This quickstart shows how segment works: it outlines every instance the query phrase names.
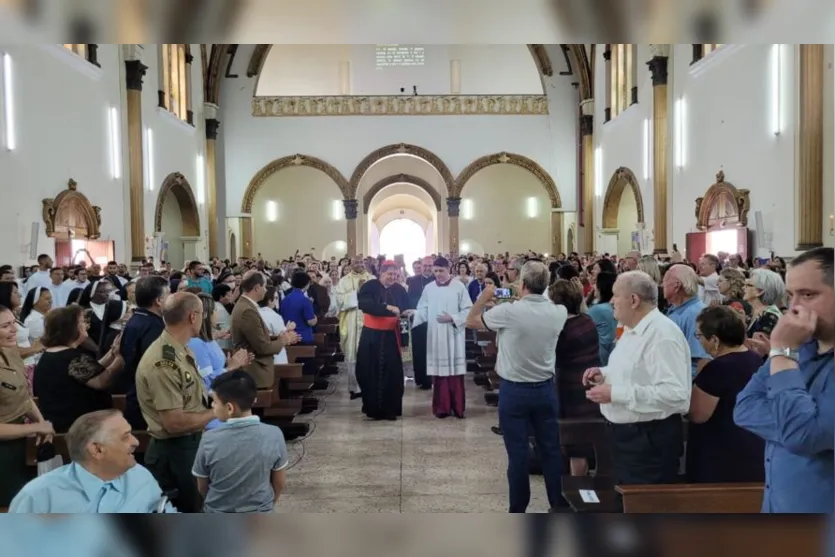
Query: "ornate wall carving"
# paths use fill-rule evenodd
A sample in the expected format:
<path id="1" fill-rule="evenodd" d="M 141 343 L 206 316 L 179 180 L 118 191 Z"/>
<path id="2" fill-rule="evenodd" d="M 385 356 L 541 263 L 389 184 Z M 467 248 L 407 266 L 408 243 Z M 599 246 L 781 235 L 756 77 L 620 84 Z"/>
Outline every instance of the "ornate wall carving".
<path id="1" fill-rule="evenodd" d="M 393 95 L 391 96 L 294 96 L 254 97 L 252 101 L 252 117 L 366 116 L 485 115 L 548 115 L 547 97 L 543 95 Z"/>
<path id="2" fill-rule="evenodd" d="M 633 172 L 628 168 L 624 167 L 620 167 L 614 173 L 609 183 L 604 199 L 602 219 L 602 227 L 605 229 L 613 229 L 618 228 L 618 220 L 620 203 L 622 195 L 626 188 L 630 188 L 635 198 L 636 202 L 638 218 L 638 223 L 644 223 L 644 206 L 639 184 Z"/>
<path id="3" fill-rule="evenodd" d="M 77 182 L 70 177 L 67 184 L 67 189 L 58 194 L 55 198 L 42 200 L 42 214 L 45 226 L 45 232 L 48 237 L 66 236 L 80 239 L 84 238 L 92 240 L 100 238 L 101 214 L 101 208 L 90 203 L 86 196 L 77 191 Z"/>
<path id="4" fill-rule="evenodd" d="M 289 167 L 296 166 L 305 166 L 317 169 L 330 177 L 337 185 L 345 198 L 354 198 L 355 196 L 349 195 L 351 190 L 347 180 L 335 167 L 324 161 L 315 157 L 299 154 L 275 159 L 257 172 L 250 182 L 245 192 L 241 208 L 241 213 L 251 213 L 255 195 L 266 180 L 273 174 Z"/>
<path id="5" fill-rule="evenodd" d="M 445 163 L 435 154 L 428 150 L 418 146 L 402 143 L 388 145 L 375 150 L 364 158 L 355 169 L 351 177 L 348 192 L 344 197 L 355 200 L 360 182 L 367 171 L 378 161 L 390 156 L 407 154 L 420 158 L 435 168 L 441 176 L 446 186 L 447 194 L 451 196 L 455 181 L 451 172 Z"/>
<path id="6" fill-rule="evenodd" d="M 544 168 L 531 159 L 517 154 L 503 152 L 482 157 L 470 163 L 459 175 L 455 181 L 454 187 L 450 190 L 449 197 L 461 197 L 463 188 L 470 179 L 479 171 L 489 166 L 497 164 L 512 164 L 525 169 L 534 174 L 548 194 L 552 208 L 561 208 L 561 199 L 557 187 L 553 179 Z"/>
<path id="7" fill-rule="evenodd" d="M 197 237 L 201 235 L 200 231 L 199 212 L 192 188 L 184 175 L 178 172 L 170 174 L 165 178 L 158 194 L 155 208 L 154 227 L 155 232 L 162 232 L 162 217 L 164 204 L 169 192 L 173 194 L 178 204 L 183 221 L 183 236 L 192 237 Z"/>
<path id="8" fill-rule="evenodd" d="M 441 195 L 424 179 L 408 174 L 397 174 L 388 176 L 381 179 L 377 182 L 364 194 L 363 201 L 363 213 L 368 214 L 372 200 L 376 195 L 386 187 L 394 184 L 401 183 L 411 184 L 425 191 L 432 199 L 437 211 L 441 212 Z"/>
<path id="9" fill-rule="evenodd" d="M 724 173 L 721 169 L 716 176 L 716 183 L 709 187 L 704 197 L 696 199 L 696 210 L 697 228 L 702 231 L 728 228 L 747 227 L 748 223 L 747 215 L 750 209 L 750 191 L 746 189 L 737 189 L 733 184 L 726 182 Z"/>

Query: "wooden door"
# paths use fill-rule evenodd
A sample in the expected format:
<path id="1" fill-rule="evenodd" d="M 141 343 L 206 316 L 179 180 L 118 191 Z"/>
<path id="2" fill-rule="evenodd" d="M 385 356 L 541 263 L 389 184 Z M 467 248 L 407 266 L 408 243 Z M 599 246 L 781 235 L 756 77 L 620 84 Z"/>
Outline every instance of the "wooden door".
<path id="1" fill-rule="evenodd" d="M 697 264 L 702 255 L 706 254 L 707 248 L 707 233 L 703 232 L 686 233 L 686 259 L 692 263 Z"/>

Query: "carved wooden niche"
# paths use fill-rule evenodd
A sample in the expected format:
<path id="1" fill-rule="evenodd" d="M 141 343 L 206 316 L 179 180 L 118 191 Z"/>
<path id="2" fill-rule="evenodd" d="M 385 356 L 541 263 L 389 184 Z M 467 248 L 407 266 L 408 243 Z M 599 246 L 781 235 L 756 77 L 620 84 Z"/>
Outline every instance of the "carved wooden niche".
<path id="1" fill-rule="evenodd" d="M 733 184 L 726 182 L 724 172 L 720 170 L 716 176 L 717 182 L 709 187 L 705 195 L 696 200 L 696 210 L 697 228 L 701 231 L 709 231 L 730 228 L 743 228 L 748 226 L 748 214 L 750 207 L 750 191 L 746 189 L 737 189 Z"/>
<path id="2" fill-rule="evenodd" d="M 43 199 L 43 217 L 46 235 L 53 238 L 68 240 L 73 239 L 84 239 L 92 240 L 100 238 L 101 214 L 100 207 L 92 205 L 84 195 L 77 191 L 77 181 L 70 179 L 65 190 L 53 199 Z"/>

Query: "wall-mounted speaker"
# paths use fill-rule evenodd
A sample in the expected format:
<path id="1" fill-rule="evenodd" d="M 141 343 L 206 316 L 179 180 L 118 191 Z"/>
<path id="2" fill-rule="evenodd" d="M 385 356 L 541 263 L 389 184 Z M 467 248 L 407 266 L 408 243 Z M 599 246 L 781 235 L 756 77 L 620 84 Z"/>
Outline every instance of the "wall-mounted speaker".
<path id="1" fill-rule="evenodd" d="M 36 259 L 38 255 L 39 231 L 39 222 L 35 221 L 31 223 L 30 239 L 29 248 L 29 259 L 32 260 Z"/>

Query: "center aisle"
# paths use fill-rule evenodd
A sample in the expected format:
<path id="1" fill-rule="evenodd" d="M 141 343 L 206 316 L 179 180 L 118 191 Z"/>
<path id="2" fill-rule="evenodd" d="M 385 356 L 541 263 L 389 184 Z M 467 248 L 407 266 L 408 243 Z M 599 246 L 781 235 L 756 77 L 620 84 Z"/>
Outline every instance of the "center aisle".
<path id="1" fill-rule="evenodd" d="M 482 513 L 503 513 L 507 511 L 506 455 L 501 438 L 489 430 L 497 421 L 496 408 L 487 406 L 483 399 L 484 390 L 474 384 L 468 374 L 466 419 L 437 419 L 431 415 L 431 391 L 419 391 L 411 382 L 406 385 L 403 408 L 404 417 L 396 422 L 366 420 L 360 412 L 361 400 L 350 401 L 347 392 L 347 376 L 344 371 L 331 379 L 330 395 L 320 392 L 322 410 L 311 415 L 312 431 L 305 441 L 288 443 L 292 466 L 276 512 L 289 513 L 419 513 L 423 512 Z M 548 507 L 542 476 L 531 476 L 532 502 L 528 512 L 546 512 Z"/>

